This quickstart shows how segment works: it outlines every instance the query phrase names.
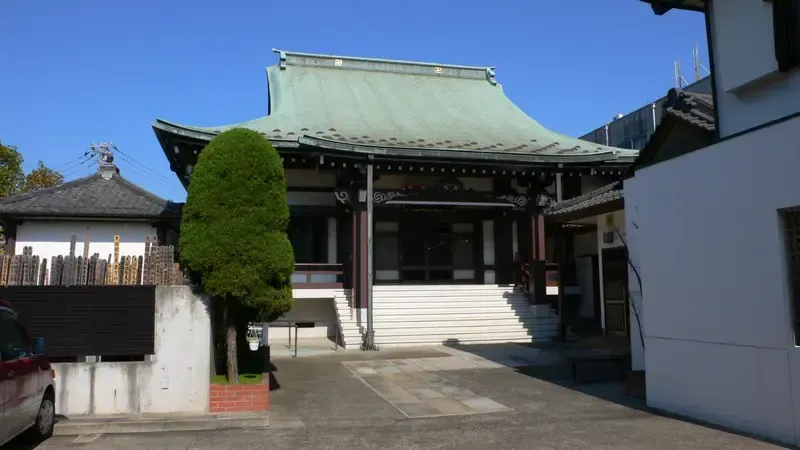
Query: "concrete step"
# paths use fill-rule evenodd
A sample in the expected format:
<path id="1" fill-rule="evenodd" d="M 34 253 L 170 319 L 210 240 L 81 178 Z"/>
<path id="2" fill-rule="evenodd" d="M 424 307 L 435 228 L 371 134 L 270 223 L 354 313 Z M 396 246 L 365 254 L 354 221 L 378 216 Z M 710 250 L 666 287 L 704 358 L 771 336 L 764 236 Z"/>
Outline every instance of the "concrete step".
<path id="1" fill-rule="evenodd" d="M 378 316 L 408 315 L 419 316 L 438 314 L 446 315 L 451 314 L 509 314 L 518 316 L 527 315 L 533 316 L 535 314 L 530 309 L 525 307 L 499 306 L 494 307 L 486 306 L 473 306 L 461 305 L 457 306 L 449 305 L 430 305 L 423 307 L 419 305 L 415 306 L 389 305 L 376 305 L 373 315 Z"/>
<path id="2" fill-rule="evenodd" d="M 413 345 L 430 344 L 437 345 L 459 343 L 474 343 L 527 342 L 548 341 L 554 339 L 555 335 L 542 334 L 535 336 L 517 333 L 500 333 L 488 334 L 484 333 L 462 334 L 457 336 L 439 335 L 435 336 L 431 335 L 424 336 L 420 335 L 409 336 L 395 335 L 380 335 L 376 331 L 375 340 L 378 345 Z"/>
<path id="3" fill-rule="evenodd" d="M 397 285 L 377 285 L 373 286 L 373 291 L 377 292 L 402 290 L 411 291 L 432 291 L 461 290 L 468 291 L 473 290 L 496 291 L 511 291 L 520 290 L 520 288 L 504 285 L 474 284 L 433 284 L 429 285 L 423 284 L 416 285 L 408 284 L 401 284 Z"/>
<path id="4" fill-rule="evenodd" d="M 413 327 L 417 326 L 436 327 L 456 327 L 460 326 L 469 327 L 492 327 L 502 325 L 515 325 L 522 324 L 529 327 L 535 327 L 551 325 L 558 325 L 558 317 L 527 317 L 523 318 L 512 315 L 507 315 L 500 317 L 470 317 L 458 316 L 448 317 L 444 315 L 438 315 L 424 316 L 420 315 L 412 316 L 377 316 L 373 317 L 376 324 L 380 324 L 385 327 Z"/>
<path id="5" fill-rule="evenodd" d="M 503 294 L 492 292 L 470 291 L 438 291 L 434 292 L 428 291 L 396 291 L 392 292 L 388 292 L 374 293 L 373 300 L 382 299 L 392 299 L 417 298 L 421 299 L 442 298 L 463 298 L 486 299 L 504 299 L 527 300 L 527 296 L 523 294 L 511 293 Z"/>
<path id="6" fill-rule="evenodd" d="M 500 337 L 488 337 L 485 335 L 479 338 L 462 338 L 457 341 L 458 344 L 486 344 L 509 343 L 523 343 L 550 342 L 554 340 L 554 337 L 530 337 L 530 336 L 519 338 L 498 336 Z M 454 343 L 450 340 L 443 340 L 439 341 L 433 340 L 386 340 L 380 341 L 376 336 L 376 344 L 381 348 L 397 348 L 413 346 L 438 346 Z"/>
<path id="7" fill-rule="evenodd" d="M 267 412 L 237 413 L 195 415 L 175 414 L 112 416 L 76 416 L 72 418 L 58 420 L 55 425 L 54 435 L 67 436 L 94 434 L 139 433 L 181 431 L 192 431 L 234 429 L 264 428 L 269 426 L 269 417 Z"/>
<path id="8" fill-rule="evenodd" d="M 504 325 L 499 325 L 491 327 L 467 327 L 459 326 L 439 327 L 435 328 L 423 325 L 417 326 L 395 327 L 387 327 L 382 324 L 376 322 L 375 327 L 375 331 L 376 335 L 387 336 L 400 336 L 413 337 L 436 336 L 459 338 L 466 336 L 507 335 L 506 334 L 518 337 L 528 336 L 536 334 L 549 334 L 557 331 L 557 326 L 544 326 L 533 328 L 526 328 L 522 324 Z"/>

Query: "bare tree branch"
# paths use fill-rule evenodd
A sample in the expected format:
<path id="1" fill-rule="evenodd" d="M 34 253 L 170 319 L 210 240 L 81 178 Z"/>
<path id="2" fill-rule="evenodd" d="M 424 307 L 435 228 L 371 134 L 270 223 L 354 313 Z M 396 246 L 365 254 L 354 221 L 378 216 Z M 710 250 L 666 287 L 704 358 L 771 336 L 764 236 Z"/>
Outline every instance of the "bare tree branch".
<path id="1" fill-rule="evenodd" d="M 620 231 L 618 227 L 614 227 L 612 230 L 619 238 L 622 243 L 626 256 L 627 263 L 636 278 L 638 286 L 640 299 L 643 301 L 643 289 L 641 276 L 638 267 L 633 263 L 628 245 L 624 235 Z M 635 299 L 632 299 L 629 283 L 626 283 L 624 287 L 627 296 L 629 300 L 629 304 L 637 322 L 639 335 L 642 347 L 643 350 L 645 346 L 642 327 L 642 320 L 639 307 L 637 305 Z M 638 225 L 634 222 L 630 223 L 635 229 L 639 229 Z"/>

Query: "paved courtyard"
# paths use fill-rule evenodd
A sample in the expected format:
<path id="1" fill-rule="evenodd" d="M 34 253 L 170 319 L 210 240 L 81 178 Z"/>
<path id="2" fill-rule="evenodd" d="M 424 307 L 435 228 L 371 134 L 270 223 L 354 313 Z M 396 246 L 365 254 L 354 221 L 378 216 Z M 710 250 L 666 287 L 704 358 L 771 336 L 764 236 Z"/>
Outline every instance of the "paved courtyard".
<path id="1" fill-rule="evenodd" d="M 41 445 L 41 449 L 79 448 L 88 449 L 260 449 L 264 448 L 393 449 L 478 449 L 498 447 L 511 449 L 772 449 L 781 447 L 743 436 L 651 413 L 642 402 L 625 396 L 619 383 L 573 385 L 564 358 L 576 352 L 602 352 L 598 349 L 545 349 L 511 345 L 403 350 L 383 349 L 376 352 L 341 351 L 325 356 L 275 359 L 275 387 L 271 399 L 271 427 L 267 430 L 235 430 L 207 432 L 57 437 Z"/>

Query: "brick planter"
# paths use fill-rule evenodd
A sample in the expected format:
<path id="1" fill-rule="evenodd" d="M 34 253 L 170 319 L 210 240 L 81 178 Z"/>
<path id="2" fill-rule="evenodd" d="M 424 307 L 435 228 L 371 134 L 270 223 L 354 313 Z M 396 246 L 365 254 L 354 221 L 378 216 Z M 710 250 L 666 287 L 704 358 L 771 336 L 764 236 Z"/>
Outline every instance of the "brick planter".
<path id="1" fill-rule="evenodd" d="M 210 413 L 249 412 L 267 411 L 269 403 L 269 383 L 261 383 L 263 384 L 243 385 L 222 385 L 214 384 L 210 385 Z"/>

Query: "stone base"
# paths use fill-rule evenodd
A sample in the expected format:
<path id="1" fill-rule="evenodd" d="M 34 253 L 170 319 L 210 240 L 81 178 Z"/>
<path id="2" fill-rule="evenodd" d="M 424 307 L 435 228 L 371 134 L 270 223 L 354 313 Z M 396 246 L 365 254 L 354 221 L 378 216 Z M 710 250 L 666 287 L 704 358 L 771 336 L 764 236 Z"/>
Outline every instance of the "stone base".
<path id="1" fill-rule="evenodd" d="M 633 397 L 642 399 L 646 398 L 646 382 L 645 371 L 631 371 L 626 375 L 625 386 L 626 394 Z"/>
<path id="2" fill-rule="evenodd" d="M 254 412 L 267 411 L 269 403 L 269 384 L 267 379 L 264 383 L 249 385 L 222 385 L 212 384 L 210 387 L 210 396 L 209 413 L 225 413 Z"/>

